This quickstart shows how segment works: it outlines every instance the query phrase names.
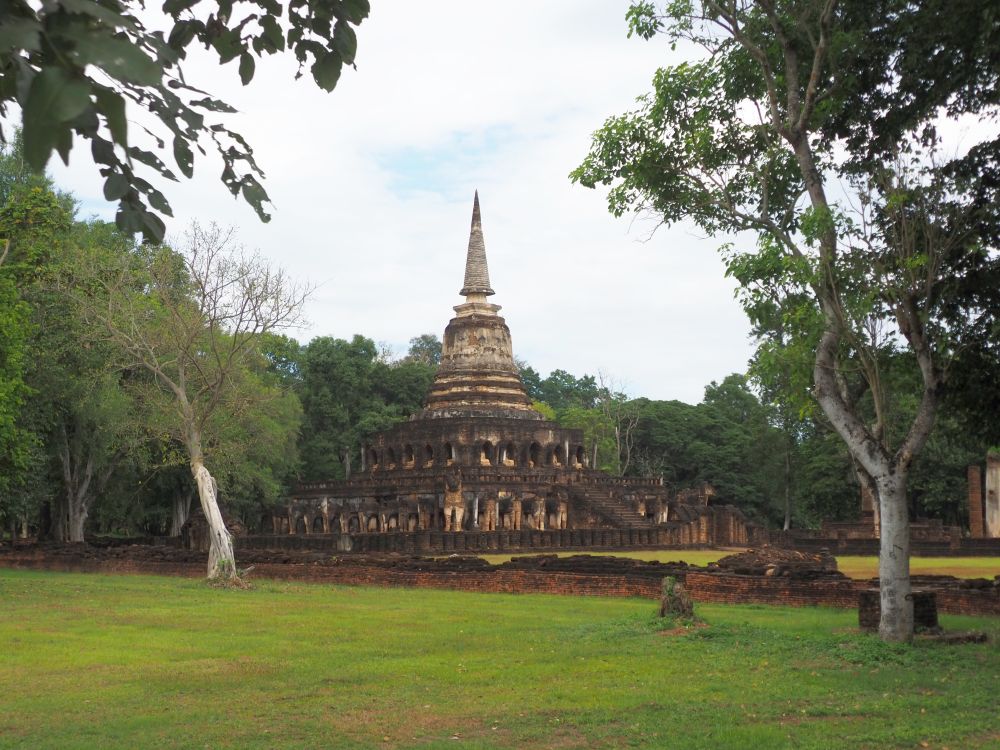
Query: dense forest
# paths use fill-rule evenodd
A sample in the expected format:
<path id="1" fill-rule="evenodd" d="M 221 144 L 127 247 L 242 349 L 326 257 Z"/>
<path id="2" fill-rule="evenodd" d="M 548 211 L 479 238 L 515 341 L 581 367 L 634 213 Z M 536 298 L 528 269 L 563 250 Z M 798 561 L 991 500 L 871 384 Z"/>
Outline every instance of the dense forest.
<path id="1" fill-rule="evenodd" d="M 0 424 L 0 512 L 6 532 L 79 542 L 85 534 L 178 534 L 198 492 L 190 470 L 190 433 L 175 388 L 163 388 L 162 372 L 187 355 L 203 384 L 190 393 L 204 399 L 204 414 L 197 419 L 201 449 L 228 511 L 251 524 L 299 478 L 343 478 L 365 437 L 419 410 L 440 356 L 441 344 L 434 334 L 415 335 L 402 357 L 360 334 L 349 341 L 322 336 L 303 344 L 279 331 L 294 312 L 290 307 L 243 339 L 229 318 L 188 318 L 194 299 L 206 291 L 193 257 L 235 240 L 223 229 L 194 227 L 185 235 L 190 247 L 174 248 L 138 243 L 109 223 L 78 218 L 74 199 L 25 166 L 16 143 L 0 156 Z M 536 408 L 562 425 L 584 430 L 591 464 L 614 474 L 660 476 L 677 488 L 712 482 L 721 498 L 769 525 L 815 526 L 823 519 L 851 519 L 859 513 L 859 481 L 843 444 L 809 403 L 792 410 L 754 369 L 708 384 L 700 404 L 655 400 L 623 394 L 606 378 L 555 370 L 545 377 L 522 361 L 521 376 Z M 963 523 L 965 466 L 981 460 L 987 446 L 958 404 L 945 409 L 911 479 L 911 515 Z M 885 353 L 885 376 L 903 381 L 917 377 L 914 363 L 900 352 Z M 892 403 L 890 427 L 905 424 L 916 404 Z M 167 351 L 151 367 L 141 348 Z M 216 375 L 225 366 L 226 389 Z"/>

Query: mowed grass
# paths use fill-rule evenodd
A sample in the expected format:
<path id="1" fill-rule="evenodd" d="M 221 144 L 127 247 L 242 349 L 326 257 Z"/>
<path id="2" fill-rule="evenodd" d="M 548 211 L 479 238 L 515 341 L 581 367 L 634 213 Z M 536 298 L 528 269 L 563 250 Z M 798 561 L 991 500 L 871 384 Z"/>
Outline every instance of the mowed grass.
<path id="1" fill-rule="evenodd" d="M 949 575 L 961 578 L 992 578 L 1000 574 L 1000 557 L 910 557 L 910 570 L 912 575 Z M 838 556 L 837 560 L 839 569 L 851 578 L 862 579 L 878 577 L 878 561 L 877 557 L 861 556 Z"/>
<path id="2" fill-rule="evenodd" d="M 910 565 L 912 575 L 950 575 L 962 578 L 992 578 L 1000 573 L 1000 557 L 911 557 Z M 649 561 L 668 562 L 682 561 L 692 565 L 704 566 L 727 555 L 745 551 L 742 547 L 730 549 L 669 549 L 647 550 L 597 551 L 586 554 L 617 556 Z M 874 556 L 837 556 L 838 569 L 851 578 L 865 580 L 877 576 L 878 558 Z M 523 555 L 480 555 L 493 564 L 499 564 Z M 581 552 L 559 552 L 559 556 L 582 554 Z"/>
<path id="3" fill-rule="evenodd" d="M 739 748 L 983 748 L 1000 746 L 1000 670 L 1000 619 L 941 617 L 946 628 L 985 628 L 994 639 L 990 644 L 953 646 L 923 642 L 913 646 L 889 645 L 854 631 L 855 611 L 702 605 L 697 609 L 709 626 L 664 635 L 651 600 L 498 595 L 426 590 L 337 587 L 261 581 L 250 591 L 214 590 L 197 581 L 173 578 L 0 571 L 0 577 L 0 747 L 47 748 Z"/>

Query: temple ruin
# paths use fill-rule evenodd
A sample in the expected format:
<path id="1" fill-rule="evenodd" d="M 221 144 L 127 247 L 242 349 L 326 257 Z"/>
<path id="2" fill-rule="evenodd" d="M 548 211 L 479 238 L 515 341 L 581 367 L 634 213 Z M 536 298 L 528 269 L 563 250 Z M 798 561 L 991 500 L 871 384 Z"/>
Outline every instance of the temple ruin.
<path id="1" fill-rule="evenodd" d="M 508 532 L 549 532 L 537 546 L 586 546 L 596 538 L 616 544 L 747 544 L 753 529 L 740 512 L 731 506 L 710 505 L 711 492 L 673 493 L 660 478 L 616 477 L 590 467 L 582 430 L 562 428 L 534 409 L 521 380 L 513 356 L 510 332 L 498 306 L 487 299 L 495 294 L 490 283 L 478 194 L 475 198 L 461 294 L 464 298 L 444 331 L 441 362 L 422 411 L 360 445 L 360 470 L 343 481 L 309 481 L 297 485 L 287 503 L 268 519 L 275 535 L 341 535 L 341 549 L 374 547 L 358 541 L 367 534 L 402 536 L 436 531 L 443 534 L 486 535 Z M 395 538 L 379 544 L 378 549 L 414 549 Z M 570 533 L 581 530 L 616 530 L 620 533 L 604 537 Z M 488 539 L 480 546 L 493 548 Z"/>

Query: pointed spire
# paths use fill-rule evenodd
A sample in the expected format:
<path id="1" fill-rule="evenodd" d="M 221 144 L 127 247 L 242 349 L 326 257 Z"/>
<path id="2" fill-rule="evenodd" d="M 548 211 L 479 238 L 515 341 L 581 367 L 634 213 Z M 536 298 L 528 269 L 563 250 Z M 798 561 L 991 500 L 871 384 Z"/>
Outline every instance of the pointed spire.
<path id="1" fill-rule="evenodd" d="M 495 293 L 490 286 L 483 234 L 481 224 L 480 209 L 477 189 L 475 194 L 472 221 L 465 272 L 464 285 L 460 292 L 462 296 L 478 295 L 489 296 Z"/>

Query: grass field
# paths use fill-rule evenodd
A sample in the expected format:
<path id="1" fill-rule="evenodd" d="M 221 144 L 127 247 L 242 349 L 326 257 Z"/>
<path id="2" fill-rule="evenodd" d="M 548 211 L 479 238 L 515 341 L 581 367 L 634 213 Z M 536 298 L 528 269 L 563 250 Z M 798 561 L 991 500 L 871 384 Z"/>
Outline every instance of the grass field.
<path id="1" fill-rule="evenodd" d="M 995 641 L 984 645 L 889 645 L 853 631 L 855 611 L 700 605 L 707 627 L 664 635 L 652 601 L 344 587 L 262 582 L 252 591 L 214 590 L 197 581 L 170 578 L 0 571 L 0 748 L 621 748 L 999 748 L 1000 620 L 941 616 L 945 627 L 987 629 Z"/>
<path id="2" fill-rule="evenodd" d="M 924 574 L 951 575 L 962 578 L 992 578 L 1000 573 L 1000 557 L 911 557 L 911 574 Z M 725 550 L 703 549 L 693 550 L 668 549 L 664 550 L 639 550 L 589 553 L 613 555 L 660 562 L 683 561 L 693 565 L 703 566 L 741 549 Z M 838 568 L 849 577 L 863 580 L 877 576 L 878 559 L 873 556 L 837 556 Z M 511 559 L 512 555 L 481 555 L 495 565 Z M 579 552 L 563 552 L 560 556 L 579 554 Z"/>

